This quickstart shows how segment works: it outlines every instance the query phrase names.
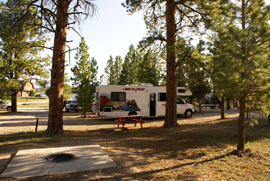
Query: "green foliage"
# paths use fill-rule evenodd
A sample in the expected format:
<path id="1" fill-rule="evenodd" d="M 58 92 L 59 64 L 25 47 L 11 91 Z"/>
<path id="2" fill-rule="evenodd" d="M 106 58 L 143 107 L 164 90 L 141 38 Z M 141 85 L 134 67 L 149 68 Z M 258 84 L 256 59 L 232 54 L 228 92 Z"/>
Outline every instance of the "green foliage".
<path id="1" fill-rule="evenodd" d="M 123 67 L 119 76 L 119 80 L 118 84 L 121 85 L 127 85 L 138 84 L 137 78 L 138 74 L 138 62 L 139 62 L 141 57 L 140 56 L 138 52 L 134 47 L 135 46 L 131 45 L 130 44 L 129 51 L 126 55 L 124 60 Z"/>
<path id="2" fill-rule="evenodd" d="M 31 96 L 31 97 L 35 95 L 37 93 L 35 91 L 31 90 L 29 96 Z"/>
<path id="3" fill-rule="evenodd" d="M 239 4 L 231 2 L 220 7 L 223 17 L 216 17 L 216 22 L 213 26 L 213 28 L 217 33 L 211 37 L 212 47 L 210 51 L 213 56 L 212 61 L 212 79 L 219 92 L 227 92 L 234 93 L 234 97 L 246 97 L 246 100 L 258 100 L 262 92 L 266 93 L 269 89 L 270 76 L 269 57 L 270 59 L 269 48 L 270 42 L 269 38 L 270 34 L 270 27 L 268 22 L 270 17 L 270 13 L 262 0 L 253 0 L 249 2 L 246 2 L 246 6 L 244 7 Z M 242 22 L 239 27 L 238 22 Z M 242 20 L 244 17 L 244 23 Z M 242 13 L 244 10 L 245 14 Z"/>
<path id="4" fill-rule="evenodd" d="M 28 78 L 32 76 L 36 76 L 45 77 L 49 75 L 47 68 L 48 64 L 48 58 L 42 58 L 39 56 L 39 52 L 42 51 L 42 47 L 45 43 L 46 40 L 41 31 L 35 27 L 40 26 L 41 20 L 35 7 L 29 8 L 28 14 L 24 15 L 23 20 L 21 16 L 22 11 L 30 1 L 26 0 L 22 1 L 9 0 L 5 3 L 0 1 L 0 21 L 1 25 L 0 30 L 0 44 L 1 50 L 0 79 L 1 84 L 6 86 L 4 86 L 5 95 L 13 95 L 12 99 L 16 100 L 15 97 L 20 86 L 20 82 L 19 80 Z M 2 91 L 3 87 L 1 86 Z"/>
<path id="5" fill-rule="evenodd" d="M 45 93 L 49 98 L 50 94 L 50 86 L 45 92 Z"/>
<path id="6" fill-rule="evenodd" d="M 138 73 L 137 78 L 138 76 L 138 82 L 143 83 L 150 83 L 155 86 L 158 86 L 161 80 L 161 77 L 162 67 L 159 59 L 157 53 L 154 52 L 150 49 L 149 49 L 143 54 L 142 55 L 142 59 L 139 63 L 138 67 Z"/>
<path id="7" fill-rule="evenodd" d="M 79 105 L 80 111 L 84 113 L 84 118 L 85 116 L 86 118 L 85 113 L 91 111 L 93 103 L 95 96 L 95 88 L 90 82 L 87 78 L 83 78 L 83 79 L 80 84 L 76 89 L 77 97 L 77 101 Z"/>
<path id="8" fill-rule="evenodd" d="M 130 45 L 129 50 L 125 57 L 123 65 L 121 57 L 117 56 L 114 61 L 112 55 L 107 62 L 107 66 L 105 69 L 105 74 L 103 77 L 106 81 L 103 82 L 110 85 L 138 85 L 141 83 L 151 83 L 154 85 L 159 85 L 163 76 L 162 75 L 162 64 L 158 54 L 154 50 L 154 52 L 150 49 L 145 50 L 141 49 L 135 49 L 133 45 Z"/>
<path id="9" fill-rule="evenodd" d="M 237 150 L 244 150 L 245 140 L 246 114 L 247 111 L 246 106 L 248 102 L 261 101 L 261 94 L 269 94 L 270 72 L 269 57 L 270 59 L 270 38 L 270 27 L 269 23 L 270 15 L 269 7 L 265 6 L 264 0 L 242 0 L 239 2 L 229 1 L 224 4 L 220 3 L 219 7 L 213 15 L 212 29 L 216 32 L 211 38 L 212 46 L 211 52 L 213 56 L 212 63 L 212 79 L 219 92 L 232 93 L 239 101 L 240 106 L 238 128 L 238 141 Z"/>
<path id="10" fill-rule="evenodd" d="M 183 39 L 179 38 L 176 46 L 178 62 L 179 66 L 178 67 L 177 82 L 177 86 L 180 86 L 187 87 L 191 90 L 194 100 L 200 103 L 206 94 L 211 92 L 211 86 L 209 82 L 209 73 L 207 67 L 207 57 L 203 54 L 204 48 L 203 49 L 204 42 L 200 41 L 196 48 L 191 45 L 190 42 L 187 42 Z"/>
<path id="11" fill-rule="evenodd" d="M 115 61 L 111 55 L 107 62 L 107 65 L 105 69 L 105 76 L 104 74 L 105 83 L 108 85 L 117 85 L 120 80 L 120 74 L 122 70 L 123 64 L 123 58 L 122 60 L 121 56 L 116 56 L 115 59 Z"/>
<path id="12" fill-rule="evenodd" d="M 69 100 L 70 99 L 70 95 L 69 95 L 72 89 L 70 85 L 68 84 L 70 80 L 68 77 L 68 75 L 69 74 L 65 73 L 64 83 L 63 94 L 63 100 Z"/>
<path id="13" fill-rule="evenodd" d="M 73 80 L 74 91 L 73 92 L 77 94 L 77 101 L 79 105 L 80 108 L 81 106 L 80 112 L 81 110 L 84 114 L 84 118 L 86 116 L 86 112 L 91 110 L 92 108 L 92 104 L 94 99 L 95 87 L 99 84 L 96 80 L 97 71 L 98 69 L 97 62 L 93 57 L 90 61 L 90 56 L 88 52 L 89 49 L 83 37 L 79 46 L 79 47 L 75 56 L 76 61 L 76 65 L 71 70 L 73 73 L 74 77 L 71 77 L 71 80 Z"/>

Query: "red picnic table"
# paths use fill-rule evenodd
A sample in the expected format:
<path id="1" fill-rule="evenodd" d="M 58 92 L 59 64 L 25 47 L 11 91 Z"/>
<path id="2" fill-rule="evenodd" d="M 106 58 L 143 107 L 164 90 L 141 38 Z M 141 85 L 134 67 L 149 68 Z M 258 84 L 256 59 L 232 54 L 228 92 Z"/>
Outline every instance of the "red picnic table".
<path id="1" fill-rule="evenodd" d="M 141 124 L 145 123 L 145 120 L 140 119 L 143 117 L 140 115 L 131 115 L 127 116 L 120 116 L 116 117 L 119 119 L 114 121 L 118 124 L 118 128 L 119 128 L 119 124 L 122 124 L 122 128 L 124 128 L 125 124 L 125 123 L 129 122 L 133 122 L 135 127 L 137 126 L 135 125 L 139 122 L 141 126 L 142 129 L 143 127 L 143 125 Z"/>

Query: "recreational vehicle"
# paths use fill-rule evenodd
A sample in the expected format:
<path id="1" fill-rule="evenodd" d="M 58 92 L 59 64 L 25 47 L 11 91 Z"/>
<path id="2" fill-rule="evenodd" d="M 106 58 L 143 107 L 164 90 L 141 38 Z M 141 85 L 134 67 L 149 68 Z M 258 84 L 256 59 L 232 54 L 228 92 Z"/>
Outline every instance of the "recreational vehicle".
<path id="1" fill-rule="evenodd" d="M 112 117 L 131 115 L 141 115 L 144 117 L 154 117 L 165 116 L 166 100 L 166 86 L 153 86 L 150 84 L 141 84 L 140 86 L 108 85 L 103 85 L 96 87 L 96 112 L 101 115 Z M 183 100 L 191 100 L 192 93 L 189 89 L 182 87 L 177 87 L 176 91 L 177 93 L 177 102 L 176 100 L 177 108 L 177 114 L 180 115 L 184 114 L 187 118 L 191 117 L 195 107 L 191 104 L 187 103 Z"/>

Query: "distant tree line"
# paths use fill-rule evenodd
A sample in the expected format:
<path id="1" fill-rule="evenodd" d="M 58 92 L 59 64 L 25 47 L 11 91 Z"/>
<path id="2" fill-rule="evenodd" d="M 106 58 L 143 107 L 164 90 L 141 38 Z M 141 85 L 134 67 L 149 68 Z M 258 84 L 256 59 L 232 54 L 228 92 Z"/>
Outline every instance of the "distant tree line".
<path id="1" fill-rule="evenodd" d="M 163 54 L 154 49 L 150 47 L 146 49 L 139 46 L 135 49 L 134 45 L 130 45 L 129 50 L 124 58 L 117 56 L 114 59 L 111 55 L 107 61 L 107 65 L 101 78 L 101 83 L 108 85 L 138 85 L 142 83 L 150 83 L 154 86 L 162 86 L 166 85 L 166 66 Z M 180 39 L 177 43 L 176 49 L 177 51 L 177 57 L 180 61 L 179 67 L 177 70 L 177 86 L 186 87 L 190 89 L 193 93 L 194 99 L 195 101 L 199 102 L 203 99 L 204 95 L 211 92 L 210 72 L 209 72 L 207 56 L 203 54 L 205 42 L 201 40 L 195 48 L 192 44 L 191 46 L 191 41 L 185 41 L 184 39 Z"/>

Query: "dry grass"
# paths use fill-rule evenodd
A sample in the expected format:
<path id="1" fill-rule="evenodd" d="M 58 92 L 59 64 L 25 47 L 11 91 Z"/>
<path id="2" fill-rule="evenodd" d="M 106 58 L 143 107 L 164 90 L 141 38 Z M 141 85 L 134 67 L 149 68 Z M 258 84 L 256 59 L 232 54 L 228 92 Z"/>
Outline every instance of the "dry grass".
<path id="1" fill-rule="evenodd" d="M 147 120 L 148 126 L 146 125 L 144 129 L 135 129 L 130 125 L 127 126 L 129 130 L 119 132 L 114 130 L 115 125 L 100 127 L 90 127 L 84 130 L 76 130 L 68 129 L 64 135 L 54 136 L 49 137 L 41 133 L 36 137 L 34 133 L 22 133 L 0 136 L 1 155 L 6 155 L 0 162 L 5 163 L 0 169 L 0 174 L 7 164 L 11 155 L 16 153 L 17 150 L 33 148 L 67 146 L 99 144 L 118 166 L 114 168 L 93 171 L 54 175 L 30 178 L 21 180 L 165 180 L 163 181 L 172 180 L 269 180 L 270 176 L 270 129 L 267 125 L 267 119 L 260 119 L 259 124 L 252 128 L 247 128 L 246 141 L 246 146 L 247 150 L 241 158 L 232 152 L 236 149 L 237 129 L 237 121 L 233 119 L 201 121 L 198 118 L 197 122 L 178 121 L 182 125 L 178 128 L 161 129 L 162 121 Z"/>

